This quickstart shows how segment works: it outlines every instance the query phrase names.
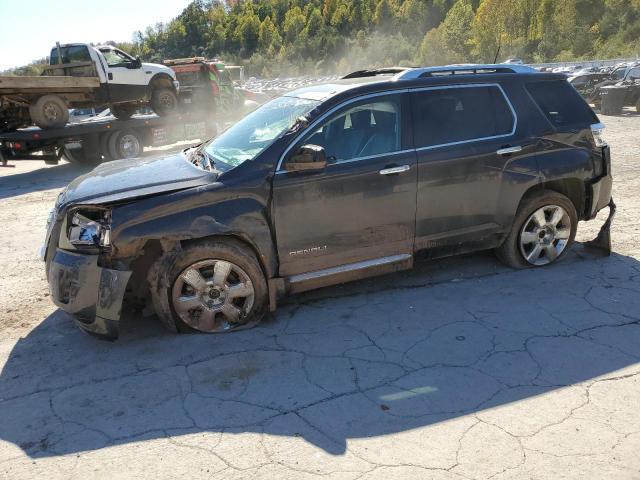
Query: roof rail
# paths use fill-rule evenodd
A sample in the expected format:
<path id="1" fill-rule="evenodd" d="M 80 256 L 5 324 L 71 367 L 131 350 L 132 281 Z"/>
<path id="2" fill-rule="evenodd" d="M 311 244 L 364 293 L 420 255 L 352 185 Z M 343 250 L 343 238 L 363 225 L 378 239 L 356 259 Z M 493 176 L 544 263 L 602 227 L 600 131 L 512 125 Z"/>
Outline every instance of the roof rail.
<path id="1" fill-rule="evenodd" d="M 473 74 L 488 73 L 533 73 L 538 72 L 533 68 L 525 65 L 513 64 L 458 64 L 454 65 L 415 68 L 405 69 L 395 75 L 394 80 L 407 80 L 427 77 L 437 75 Z"/>
<path id="2" fill-rule="evenodd" d="M 397 75 L 411 69 L 404 67 L 388 67 L 390 68 L 369 69 L 352 72 L 340 78 L 345 79 L 350 79 L 355 78 L 370 77 L 380 75 Z"/>

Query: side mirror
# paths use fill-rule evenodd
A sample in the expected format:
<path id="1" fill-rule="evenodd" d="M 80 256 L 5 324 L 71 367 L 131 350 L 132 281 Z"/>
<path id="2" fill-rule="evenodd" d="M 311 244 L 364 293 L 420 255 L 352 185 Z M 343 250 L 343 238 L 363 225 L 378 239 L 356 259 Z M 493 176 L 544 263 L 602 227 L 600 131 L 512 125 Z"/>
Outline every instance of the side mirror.
<path id="1" fill-rule="evenodd" d="M 301 147 L 294 155 L 289 158 L 284 167 L 286 171 L 314 171 L 323 170 L 326 166 L 328 162 L 324 148 L 316 145 L 309 144 Z"/>
<path id="2" fill-rule="evenodd" d="M 131 64 L 131 68 L 134 69 L 138 69 L 142 67 L 142 63 L 139 56 L 137 56 Z"/>

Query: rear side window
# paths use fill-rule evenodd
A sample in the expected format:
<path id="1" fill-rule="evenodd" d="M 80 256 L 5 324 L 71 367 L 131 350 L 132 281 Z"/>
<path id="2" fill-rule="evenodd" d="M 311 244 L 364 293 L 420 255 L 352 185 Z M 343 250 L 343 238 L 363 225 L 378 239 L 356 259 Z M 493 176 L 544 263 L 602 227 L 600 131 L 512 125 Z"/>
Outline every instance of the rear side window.
<path id="1" fill-rule="evenodd" d="M 513 134 L 515 118 L 501 90 L 496 86 L 475 86 L 473 87 L 453 87 L 412 92 L 412 108 L 414 131 L 414 140 L 416 148 L 431 147 Z"/>
<path id="2" fill-rule="evenodd" d="M 91 61 L 91 58 L 88 49 L 85 45 L 77 45 L 73 46 L 61 47 L 60 52 L 62 60 L 60 63 L 85 62 Z M 50 64 L 54 65 L 58 64 L 58 48 L 52 48 L 50 59 Z"/>
<path id="3" fill-rule="evenodd" d="M 533 99 L 552 124 L 556 127 L 568 127 L 587 126 L 594 123 L 597 123 L 598 119 L 588 105 L 574 88 L 566 80 L 559 80 L 555 81 L 543 81 L 532 83 L 528 83 L 526 87 Z"/>

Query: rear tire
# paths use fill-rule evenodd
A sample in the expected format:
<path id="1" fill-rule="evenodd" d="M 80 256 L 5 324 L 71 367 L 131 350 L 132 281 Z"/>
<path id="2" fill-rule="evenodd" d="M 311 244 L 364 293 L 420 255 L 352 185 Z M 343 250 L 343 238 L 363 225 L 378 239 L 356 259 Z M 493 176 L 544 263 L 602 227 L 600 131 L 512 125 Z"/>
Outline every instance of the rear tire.
<path id="1" fill-rule="evenodd" d="M 61 128 L 65 126 L 69 119 L 69 113 L 68 108 L 63 99 L 56 95 L 44 95 L 38 99 L 29 106 L 29 113 L 32 121 L 40 128 L 45 129 Z"/>
<path id="2" fill-rule="evenodd" d="M 108 139 L 108 152 L 109 156 L 112 160 L 136 158 L 140 156 L 143 152 L 143 146 L 141 136 L 134 130 L 128 129 L 126 130 L 118 131 L 111 133 Z"/>
<path id="3" fill-rule="evenodd" d="M 82 165 L 97 165 L 101 163 L 103 159 L 100 149 L 100 144 L 98 135 L 88 135 L 81 138 L 81 146 L 78 148 L 69 149 L 67 146 L 63 147 L 63 154 L 67 160 L 71 163 Z"/>
<path id="4" fill-rule="evenodd" d="M 154 112 L 160 116 L 166 116 L 172 114 L 177 113 L 178 109 L 178 98 L 175 92 L 169 88 L 158 88 L 153 90 L 151 101 L 151 107 L 154 111 Z"/>
<path id="5" fill-rule="evenodd" d="M 239 242 L 231 239 L 216 239 L 190 245 L 177 252 L 163 256 L 154 265 L 149 274 L 151 296 L 154 309 L 162 322 L 172 331 L 191 331 L 195 330 L 207 333 L 221 333 L 253 327 L 261 320 L 265 313 L 268 305 L 267 283 L 261 267 L 252 251 Z M 192 284 L 201 283 L 203 278 L 206 282 L 200 287 Z M 218 264 L 223 272 L 218 279 Z M 196 282 L 186 279 L 195 278 Z"/>
<path id="6" fill-rule="evenodd" d="M 116 104 L 110 106 L 110 110 L 113 115 L 119 120 L 128 120 L 134 114 L 136 109 L 135 105 L 127 104 Z"/>
<path id="7" fill-rule="evenodd" d="M 517 212 L 510 232 L 502 245 L 495 250 L 497 258 L 510 267 L 518 269 L 538 267 L 554 263 L 563 258 L 572 246 L 576 234 L 578 219 L 575 207 L 569 198 L 559 193 L 548 190 L 541 190 L 523 198 Z M 554 223 L 556 211 L 559 219 Z M 539 218 L 543 221 L 536 221 L 535 215 Z"/>

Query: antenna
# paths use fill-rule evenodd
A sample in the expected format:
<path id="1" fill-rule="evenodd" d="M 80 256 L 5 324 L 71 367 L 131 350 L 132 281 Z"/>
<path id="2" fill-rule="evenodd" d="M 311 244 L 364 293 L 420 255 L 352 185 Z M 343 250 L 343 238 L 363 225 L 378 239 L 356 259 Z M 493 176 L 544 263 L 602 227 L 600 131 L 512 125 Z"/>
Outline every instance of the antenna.
<path id="1" fill-rule="evenodd" d="M 500 52 L 501 46 L 500 42 L 498 45 L 498 46 L 494 59 L 493 63 L 496 64 L 497 62 L 498 57 Z"/>

